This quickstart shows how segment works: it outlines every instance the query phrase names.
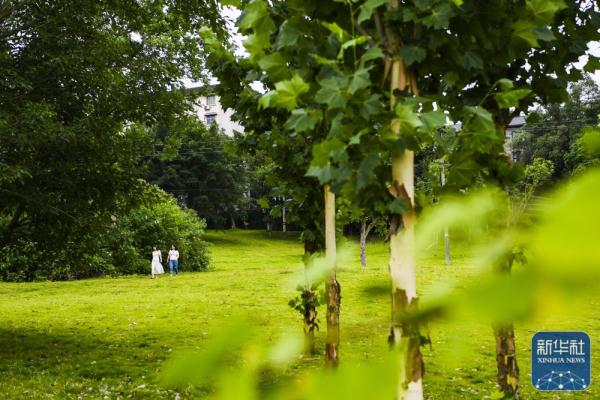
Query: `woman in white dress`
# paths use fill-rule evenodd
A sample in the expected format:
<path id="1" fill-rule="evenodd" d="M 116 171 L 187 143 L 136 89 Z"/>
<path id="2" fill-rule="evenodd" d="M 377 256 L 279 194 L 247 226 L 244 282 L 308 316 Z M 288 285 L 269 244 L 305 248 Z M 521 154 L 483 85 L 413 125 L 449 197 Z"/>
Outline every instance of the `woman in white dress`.
<path id="1" fill-rule="evenodd" d="M 164 270 L 162 264 L 162 255 L 157 245 L 153 245 L 152 259 L 151 268 L 152 278 L 155 278 L 155 275 L 159 275 L 164 273 Z"/>

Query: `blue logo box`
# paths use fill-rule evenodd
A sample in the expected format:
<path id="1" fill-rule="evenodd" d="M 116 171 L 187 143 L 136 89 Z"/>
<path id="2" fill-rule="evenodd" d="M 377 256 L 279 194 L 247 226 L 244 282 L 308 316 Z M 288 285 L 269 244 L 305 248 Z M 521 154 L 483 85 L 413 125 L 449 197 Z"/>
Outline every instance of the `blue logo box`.
<path id="1" fill-rule="evenodd" d="M 583 332 L 537 332 L 532 339 L 532 384 L 539 391 L 578 391 L 585 390 L 591 385 L 591 348 L 589 336 Z"/>

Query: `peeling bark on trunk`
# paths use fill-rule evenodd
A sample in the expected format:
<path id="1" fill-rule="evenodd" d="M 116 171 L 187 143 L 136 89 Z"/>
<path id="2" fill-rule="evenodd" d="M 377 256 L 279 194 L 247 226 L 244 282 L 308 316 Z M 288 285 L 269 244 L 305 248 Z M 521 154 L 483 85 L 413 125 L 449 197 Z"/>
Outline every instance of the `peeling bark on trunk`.
<path id="1" fill-rule="evenodd" d="M 506 399 L 514 399 L 518 400 L 520 398 L 519 389 L 519 379 L 520 377 L 516 354 L 516 344 L 513 324 L 504 322 L 494 324 L 493 327 L 496 344 L 497 378 L 497 382 Z M 495 272 L 499 274 L 510 274 L 512 269 L 514 258 L 513 254 L 509 254 L 495 266 Z"/>
<path id="2" fill-rule="evenodd" d="M 422 379 L 424 368 L 420 347 L 421 338 L 418 327 L 413 323 L 402 322 L 402 315 L 415 310 L 418 304 L 416 289 L 416 261 L 414 253 L 414 228 L 416 217 L 415 212 L 411 210 L 394 218 L 401 219 L 395 225 L 399 227 L 390 237 L 390 261 L 389 265 L 392 283 L 392 314 L 390 332 L 388 340 L 391 346 L 396 347 L 401 351 L 401 365 L 397 398 L 405 400 L 419 400 L 423 399 Z M 412 166 L 414 154 L 406 151 L 403 157 L 392 161 L 392 175 L 395 182 L 403 182 L 411 199 L 413 195 L 412 178 Z"/>
<path id="3" fill-rule="evenodd" d="M 335 225 L 335 196 L 331 191 L 329 185 L 325 185 L 324 190 L 325 212 L 325 230 L 326 260 L 332 268 L 327 277 L 325 283 L 325 299 L 327 307 L 327 331 L 325 357 L 326 366 L 331 367 L 337 367 L 339 360 L 339 321 L 341 298 L 341 289 L 339 283 L 336 278 L 336 248 Z"/>
<path id="4" fill-rule="evenodd" d="M 519 393 L 519 370 L 516 358 L 516 346 L 514 332 L 514 328 L 512 324 L 494 325 L 494 333 L 496 341 L 497 378 L 497 381 L 501 391 L 504 393 L 505 398 L 518 400 L 520 398 Z"/>
<path id="5" fill-rule="evenodd" d="M 305 280 L 304 292 L 302 294 L 305 306 L 304 313 L 304 331 L 305 353 L 311 355 L 316 354 L 315 335 L 315 330 L 318 329 L 317 318 L 317 311 L 315 305 L 315 296 L 318 295 L 312 291 L 312 283 Z M 305 274 L 311 266 L 311 257 L 315 250 L 315 244 L 309 241 L 305 241 L 304 246 L 304 255 L 303 260 L 305 268 Z"/>
<path id="6" fill-rule="evenodd" d="M 401 316 L 417 307 L 416 277 L 416 268 L 414 228 L 416 220 L 414 209 L 414 153 L 406 149 L 403 154 L 392 159 L 392 174 L 393 186 L 391 192 L 398 196 L 404 196 L 410 207 L 401 215 L 391 215 L 390 258 L 389 265 L 392 284 L 392 311 L 389 340 L 389 344 L 400 349 L 400 361 L 401 365 L 397 395 L 397 399 L 408 400 L 423 400 L 422 378 L 424 371 L 424 366 L 420 348 L 421 337 L 418 328 L 415 324 L 402 321 Z M 398 56 L 400 43 L 399 37 L 394 33 L 390 31 L 388 35 L 388 53 L 397 56 L 391 58 L 391 108 L 395 107 L 396 99 L 393 94 L 395 90 L 404 90 L 408 87 L 414 95 L 418 95 L 415 78 L 407 71 L 402 59 Z M 391 127 L 393 132 L 400 134 L 400 124 L 398 120 L 392 120 Z M 388 5 L 390 9 L 398 8 L 398 0 L 388 0 Z"/>
<path id="7" fill-rule="evenodd" d="M 497 375 L 497 382 L 501 391 L 504 393 L 504 398 L 517 400 L 520 398 L 519 387 L 519 381 L 520 377 L 516 354 L 516 344 L 514 331 L 514 327 L 512 323 L 502 322 L 493 325 L 496 347 Z M 511 252 L 498 262 L 495 268 L 495 272 L 499 274 L 511 274 L 514 256 Z M 509 120 L 509 114 L 505 112 L 495 117 L 495 123 L 498 134 L 504 139 L 506 138 L 505 132 L 507 123 Z"/>

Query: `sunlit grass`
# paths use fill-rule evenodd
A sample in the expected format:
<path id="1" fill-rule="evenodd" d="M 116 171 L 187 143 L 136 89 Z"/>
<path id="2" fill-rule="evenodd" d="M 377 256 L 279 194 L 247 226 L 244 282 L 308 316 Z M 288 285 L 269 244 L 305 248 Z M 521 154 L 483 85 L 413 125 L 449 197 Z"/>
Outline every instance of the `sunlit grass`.
<path id="1" fill-rule="evenodd" d="M 266 347 L 273 345 L 282 333 L 301 329 L 300 317 L 286 304 L 294 294 L 295 277 L 301 269 L 302 246 L 295 234 L 276 234 L 270 239 L 262 231 L 209 232 L 206 239 L 211 242 L 212 270 L 204 273 L 185 273 L 172 278 L 165 275 L 154 281 L 147 276 L 54 283 L 0 284 L 0 392 L 6 399 L 37 398 L 119 398 L 158 399 L 175 398 L 176 393 L 161 386 L 158 381 L 163 363 L 178 348 L 195 348 L 200 352 L 216 328 L 240 314 L 247 316 L 255 326 L 252 341 Z M 434 322 L 428 329 L 433 346 L 423 348 L 426 366 L 425 389 L 429 399 L 481 399 L 495 392 L 495 343 L 489 321 Z M 352 262 L 340 266 L 338 277 L 342 287 L 341 363 L 362 363 L 381 359 L 388 353 L 387 332 L 390 309 L 389 301 L 386 245 L 375 241 L 368 246 L 368 268 L 361 269 L 357 255 Z M 546 399 L 561 398 L 598 398 L 595 382 L 600 376 L 594 367 L 590 394 L 541 394 L 530 387 L 530 343 L 533 333 L 542 330 L 582 330 L 590 333 L 593 349 L 597 348 L 600 329 L 597 298 L 592 298 L 578 314 L 559 315 L 536 322 L 518 322 L 516 332 L 524 398 Z M 440 237 L 438 244 L 432 243 L 418 261 L 418 282 L 420 294 L 426 296 L 450 276 L 460 283 L 474 274 L 472 245 L 467 238 L 452 242 L 452 267 L 444 265 L 443 242 Z M 320 370 L 323 361 L 321 356 L 300 359 L 281 375 L 273 374 L 264 377 L 264 389 L 310 370 Z M 205 390 L 191 388 L 180 393 L 182 398 L 201 398 Z M 318 333 L 318 345 L 322 350 L 325 333 L 324 309 L 320 308 L 322 331 Z M 598 365 L 598 353 L 594 351 L 592 365 Z M 556 306 L 549 292 L 547 306 Z"/>

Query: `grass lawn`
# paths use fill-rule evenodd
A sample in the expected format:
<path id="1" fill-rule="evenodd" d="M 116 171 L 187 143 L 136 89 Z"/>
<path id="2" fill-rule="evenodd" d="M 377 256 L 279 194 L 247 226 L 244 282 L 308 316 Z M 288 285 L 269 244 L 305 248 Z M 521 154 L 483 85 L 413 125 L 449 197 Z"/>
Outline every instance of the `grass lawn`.
<path id="1" fill-rule="evenodd" d="M 160 386 L 157 381 L 163 361 L 176 349 L 192 347 L 201 350 L 216 328 L 235 315 L 242 313 L 250 318 L 257 327 L 254 340 L 267 344 L 291 328 L 301 330 L 301 317 L 286 304 L 294 293 L 293 277 L 302 269 L 301 260 L 302 246 L 295 235 L 275 235 L 270 239 L 262 231 L 209 232 L 206 238 L 211 244 L 212 270 L 204 273 L 184 273 L 172 279 L 165 275 L 153 281 L 147 276 L 95 279 L 72 282 L 47 282 L 18 284 L 0 283 L 0 398 L 5 399 L 104 399 L 126 398 L 145 399 L 173 399 L 177 394 Z M 483 399 L 495 391 L 495 344 L 489 322 L 473 323 L 460 321 L 434 323 L 429 328 L 433 346 L 423 348 L 426 366 L 425 389 L 428 399 Z M 368 248 L 368 268 L 362 270 L 357 260 L 342 266 L 338 278 L 342 286 L 341 345 L 341 363 L 353 363 L 382 357 L 389 351 L 386 341 L 390 307 L 389 302 L 386 245 L 372 242 Z M 534 332 L 544 330 L 582 330 L 590 333 L 593 349 L 599 349 L 600 316 L 597 298 L 589 300 L 589 312 L 575 317 L 562 317 L 519 323 L 516 330 L 523 398 L 542 399 L 600 399 L 600 369 L 592 370 L 594 382 L 589 392 L 569 395 L 536 392 L 530 386 L 530 341 Z M 452 245 L 453 266 L 445 267 L 441 240 L 439 252 L 433 249 L 419 259 L 418 274 L 419 292 L 425 296 L 446 275 L 465 277 L 473 273 L 472 256 L 465 242 Z M 322 356 L 298 361 L 285 374 L 292 376 L 308 369 L 322 368 Z M 318 345 L 322 350 L 325 333 L 324 310 L 322 306 L 320 312 L 323 329 L 318 335 Z M 203 391 L 181 392 L 181 398 L 202 397 Z M 599 365 L 600 352 L 596 350 L 592 364 Z"/>

